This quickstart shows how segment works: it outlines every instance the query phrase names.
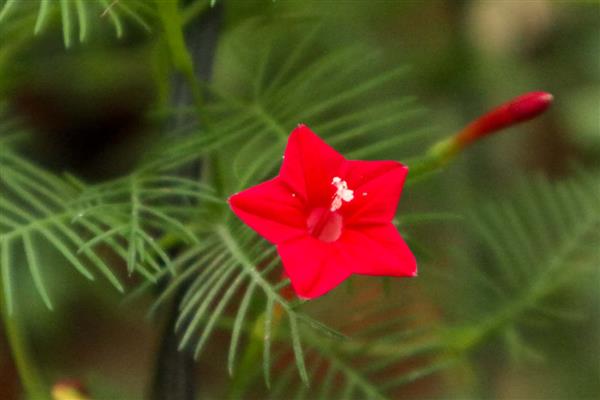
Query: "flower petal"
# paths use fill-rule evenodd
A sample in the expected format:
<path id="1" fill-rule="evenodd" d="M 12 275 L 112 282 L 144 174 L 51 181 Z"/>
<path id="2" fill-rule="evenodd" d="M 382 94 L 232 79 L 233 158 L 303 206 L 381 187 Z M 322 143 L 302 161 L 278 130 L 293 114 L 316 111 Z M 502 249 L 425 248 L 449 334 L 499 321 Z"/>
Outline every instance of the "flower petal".
<path id="1" fill-rule="evenodd" d="M 326 243 L 309 236 L 288 241 L 278 245 L 278 251 L 287 274 L 297 295 L 303 298 L 315 298 L 324 294 L 333 289 L 350 276 L 351 271 L 344 266 L 342 254 L 334 243 Z"/>
<path id="2" fill-rule="evenodd" d="M 387 224 L 392 220 L 396 212 L 397 206 L 408 171 L 407 167 L 396 161 L 353 161 L 346 161 L 343 175 L 350 189 L 354 190 L 354 198 L 350 203 L 345 203 L 341 209 L 344 217 L 344 224 L 348 226 L 364 224 Z"/>
<path id="3" fill-rule="evenodd" d="M 254 230 L 271 242 L 275 244 L 306 234 L 306 218 L 301 200 L 291 192 L 278 177 L 271 180 L 250 188 L 234 195 L 229 198 L 230 207 L 237 216 Z"/>
<path id="4" fill-rule="evenodd" d="M 341 250 L 347 259 L 346 263 L 353 273 L 371 275 L 402 276 L 416 276 L 417 272 L 416 259 L 394 226 L 390 224 L 382 225 L 363 226 L 359 229 L 346 229 L 338 241 Z"/>
<path id="5" fill-rule="evenodd" d="M 344 157 L 328 145 L 308 128 L 304 125 L 299 125 L 290 135 L 284 155 L 284 160 L 280 172 L 281 179 L 309 205 L 314 206 L 329 207 L 335 187 L 331 184 L 333 177 L 338 176 L 340 169 L 345 161 Z"/>

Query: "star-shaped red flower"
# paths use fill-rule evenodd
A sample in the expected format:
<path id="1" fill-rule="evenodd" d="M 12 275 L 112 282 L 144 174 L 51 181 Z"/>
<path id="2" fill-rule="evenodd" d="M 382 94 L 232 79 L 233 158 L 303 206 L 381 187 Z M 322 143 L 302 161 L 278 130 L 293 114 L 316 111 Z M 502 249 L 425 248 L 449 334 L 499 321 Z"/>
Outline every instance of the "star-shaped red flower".
<path id="1" fill-rule="evenodd" d="M 408 169 L 397 161 L 363 161 L 347 160 L 305 126 L 300 124 L 290 135 L 279 175 L 273 179 L 233 195 L 228 201 L 235 214 L 263 237 L 276 245 L 285 270 L 297 295 L 304 298 L 315 298 L 333 289 L 352 274 L 396 276 L 416 276 L 416 260 L 392 223 Z"/>

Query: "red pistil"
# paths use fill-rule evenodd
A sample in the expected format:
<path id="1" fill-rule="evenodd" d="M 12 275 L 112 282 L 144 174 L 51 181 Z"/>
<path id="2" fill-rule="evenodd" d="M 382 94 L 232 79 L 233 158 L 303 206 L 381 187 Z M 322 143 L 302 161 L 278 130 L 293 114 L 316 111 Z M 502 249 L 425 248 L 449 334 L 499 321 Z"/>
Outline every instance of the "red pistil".
<path id="1" fill-rule="evenodd" d="M 342 232 L 342 216 L 336 212 L 333 212 L 325 208 L 315 208 L 309 215 L 307 221 L 307 227 L 310 235 L 324 242 L 334 242 L 339 238 Z"/>

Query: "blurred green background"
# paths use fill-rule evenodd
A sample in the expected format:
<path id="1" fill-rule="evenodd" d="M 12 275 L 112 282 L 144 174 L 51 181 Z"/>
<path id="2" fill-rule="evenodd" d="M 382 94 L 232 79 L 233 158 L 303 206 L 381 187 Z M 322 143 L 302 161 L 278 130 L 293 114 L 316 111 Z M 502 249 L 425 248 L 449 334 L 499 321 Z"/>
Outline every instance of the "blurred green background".
<path id="1" fill-rule="evenodd" d="M 415 95 L 427 111 L 419 122 L 439 138 L 455 132 L 486 110 L 524 92 L 543 90 L 554 94 L 555 103 L 543 117 L 486 140 L 461 156 L 446 172 L 404 194 L 400 209 L 460 213 L 485 200 L 503 198 L 516 187 L 521 176 L 542 174 L 557 180 L 568 175 L 574 166 L 600 167 L 600 4 L 596 1 L 506 0 L 470 1 L 267 1 L 223 1 L 225 16 L 219 39 L 248 21 L 319 20 L 328 33 L 318 39 L 330 48 L 357 41 L 379 50 L 387 65 L 405 64 L 411 67 L 404 94 Z M 35 127 L 35 139 L 29 149 L 33 157 L 54 170 L 68 170 L 97 182 L 130 170 L 143 150 L 160 132 L 161 127 L 145 114 L 170 95 L 156 78 L 154 34 L 134 27 L 120 40 L 108 29 L 96 31 L 89 42 L 65 50 L 57 20 L 44 34 L 17 44 L 0 38 L 0 92 L 4 100 Z M 96 398 L 145 398 L 151 378 L 161 323 L 144 319 L 150 297 L 123 305 L 122 298 L 104 282 L 90 283 L 66 268 L 55 268 L 56 273 L 49 276 L 56 309 L 49 313 L 34 294 L 32 281 L 21 278 L 20 305 L 36 356 L 53 380 L 76 377 L 95 389 Z M 560 301 L 577 303 L 584 317 L 537 332 L 534 340 L 544 357 L 532 363 L 513 363 L 492 345 L 479 354 L 481 371 L 453 372 L 398 392 L 397 398 L 446 398 L 466 393 L 460 387 L 469 383 L 471 373 L 479 377 L 478 397 L 503 399 L 592 399 L 600 393 L 600 359 L 599 280 L 588 281 L 592 290 L 571 291 L 571 298 Z M 403 293 L 431 321 L 443 317 L 427 294 L 427 267 L 452 268 L 445 264 L 450 247 L 459 246 L 468 252 L 460 220 L 419 226 L 410 233 L 425 245 L 418 283 L 402 282 Z M 228 341 L 225 336 L 217 338 L 200 361 L 198 376 L 200 392 L 217 397 L 228 381 L 224 356 Z M 19 383 L 5 340 L 0 343 L 0 399 L 10 399 L 18 397 Z M 323 322 L 335 321 L 347 294 L 338 294 L 328 299 L 318 311 Z M 215 78 L 235 82 L 235 68 L 219 70 L 236 62 L 217 50 Z"/>

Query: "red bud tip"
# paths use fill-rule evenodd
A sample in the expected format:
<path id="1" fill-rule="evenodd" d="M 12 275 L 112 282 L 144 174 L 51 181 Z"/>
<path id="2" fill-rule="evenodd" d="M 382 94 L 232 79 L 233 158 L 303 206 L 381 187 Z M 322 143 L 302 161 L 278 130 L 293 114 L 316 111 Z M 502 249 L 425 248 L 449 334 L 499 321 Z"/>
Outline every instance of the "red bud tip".
<path id="1" fill-rule="evenodd" d="M 462 148 L 474 141 L 502 129 L 533 118 L 541 114 L 549 107 L 553 100 L 553 96 L 549 93 L 545 92 L 532 92 L 517 97 L 482 116 L 470 124 L 455 137 L 458 147 Z"/>

